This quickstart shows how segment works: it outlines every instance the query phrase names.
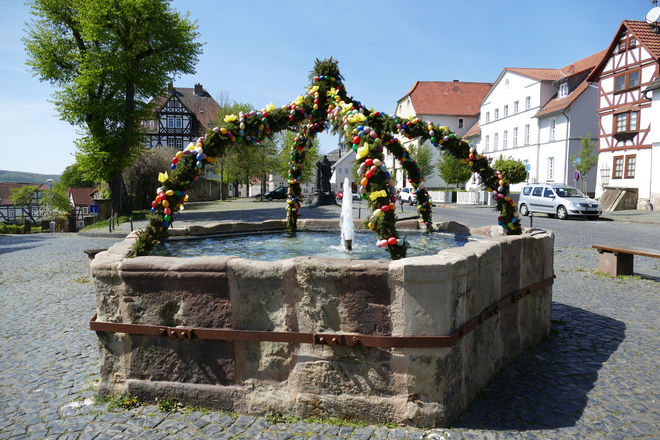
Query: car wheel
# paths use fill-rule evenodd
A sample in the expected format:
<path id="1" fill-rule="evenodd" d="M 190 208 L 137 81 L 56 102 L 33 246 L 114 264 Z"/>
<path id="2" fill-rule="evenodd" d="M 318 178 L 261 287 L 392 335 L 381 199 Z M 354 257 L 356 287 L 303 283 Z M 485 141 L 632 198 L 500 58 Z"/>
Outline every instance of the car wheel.
<path id="1" fill-rule="evenodd" d="M 567 219 L 568 216 L 567 211 L 565 207 L 560 205 L 557 209 L 557 216 L 560 220 L 564 220 Z"/>
<path id="2" fill-rule="evenodd" d="M 266 197 L 267 201 L 271 202 L 273 199 L 273 197 L 272 196 L 268 196 Z"/>
<path id="3" fill-rule="evenodd" d="M 525 204 L 521 204 L 519 208 L 519 213 L 523 216 L 527 216 L 529 213 L 529 211 Z"/>

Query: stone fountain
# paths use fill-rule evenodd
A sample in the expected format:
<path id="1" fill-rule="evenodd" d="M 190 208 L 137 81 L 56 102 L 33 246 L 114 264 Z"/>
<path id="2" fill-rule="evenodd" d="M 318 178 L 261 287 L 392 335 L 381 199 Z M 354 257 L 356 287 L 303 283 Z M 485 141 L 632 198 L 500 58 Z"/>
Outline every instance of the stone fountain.
<path id="1" fill-rule="evenodd" d="M 237 256 L 181 258 L 149 256 L 127 258 L 135 234 L 96 256 L 90 265 L 96 293 L 96 315 L 89 325 L 98 332 L 101 363 L 100 394 L 123 393 L 140 396 L 146 401 L 164 397 L 196 405 L 258 415 L 278 412 L 300 416 L 335 416 L 377 423 L 391 422 L 422 426 L 448 426 L 500 369 L 549 333 L 553 270 L 553 234 L 547 231 L 527 230 L 519 236 L 492 236 L 498 227 L 467 231 L 481 239 L 428 256 L 374 261 L 302 257 L 273 261 L 248 260 Z M 180 237 L 285 230 L 285 220 L 254 223 L 232 222 L 170 230 L 170 235 Z M 339 221 L 299 220 L 299 230 L 339 229 Z M 419 222 L 411 221 L 396 225 L 402 230 L 418 228 Z M 435 224 L 436 228 L 452 229 L 456 224 Z"/>

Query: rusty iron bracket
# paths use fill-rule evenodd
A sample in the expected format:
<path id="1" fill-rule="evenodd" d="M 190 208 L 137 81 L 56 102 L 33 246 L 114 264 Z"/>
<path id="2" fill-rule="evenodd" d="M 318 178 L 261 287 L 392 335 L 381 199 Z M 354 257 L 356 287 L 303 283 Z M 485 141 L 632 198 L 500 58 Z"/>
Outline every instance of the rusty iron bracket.
<path id="1" fill-rule="evenodd" d="M 262 342 L 304 343 L 316 345 L 345 346 L 356 346 L 386 348 L 416 348 L 449 347 L 490 318 L 496 315 L 505 308 L 511 306 L 524 297 L 553 284 L 555 276 L 553 276 L 508 294 L 496 303 L 490 306 L 446 336 L 400 336 L 349 334 L 284 332 L 245 330 L 226 328 L 172 327 L 143 324 L 133 324 L 106 322 L 98 322 L 96 313 L 90 321 L 90 330 L 100 332 L 165 337 L 184 340 L 220 340 L 229 341 Z"/>

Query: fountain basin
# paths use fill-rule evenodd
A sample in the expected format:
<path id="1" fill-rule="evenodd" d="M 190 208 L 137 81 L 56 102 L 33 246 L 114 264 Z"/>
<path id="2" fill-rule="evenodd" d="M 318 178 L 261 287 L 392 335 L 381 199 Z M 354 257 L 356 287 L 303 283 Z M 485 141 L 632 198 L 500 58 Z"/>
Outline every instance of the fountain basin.
<path id="1" fill-rule="evenodd" d="M 540 341 L 550 331 L 551 286 L 545 286 L 524 297 L 511 298 L 507 294 L 553 277 L 553 234 L 544 230 L 529 230 L 520 236 L 487 237 L 494 228 L 468 231 L 484 237 L 459 248 L 446 249 L 434 255 L 396 260 L 356 260 L 304 257 L 273 261 L 257 261 L 234 257 L 126 257 L 134 236 L 97 255 L 91 264 L 96 294 L 97 322 L 152 325 L 170 328 L 219 328 L 293 333 L 380 336 L 446 336 L 467 323 L 475 323 L 484 311 L 499 303 L 499 310 L 449 346 L 420 348 L 300 343 L 189 339 L 98 331 L 101 362 L 100 394 L 125 393 L 140 395 L 143 399 L 168 398 L 203 406 L 251 414 L 281 413 L 302 416 L 332 416 L 358 419 L 374 423 L 393 422 L 421 426 L 447 426 L 502 367 L 517 357 L 525 348 Z M 284 220 L 253 223 L 226 223 L 172 230 L 172 235 L 197 235 L 285 229 Z M 338 221 L 298 220 L 299 230 L 338 228 Z"/>

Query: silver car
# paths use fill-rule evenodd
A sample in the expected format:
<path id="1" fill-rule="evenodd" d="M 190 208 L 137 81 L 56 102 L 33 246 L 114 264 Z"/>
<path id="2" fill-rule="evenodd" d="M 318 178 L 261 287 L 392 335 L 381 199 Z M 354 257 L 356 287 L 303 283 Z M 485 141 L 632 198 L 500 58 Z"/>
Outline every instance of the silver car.
<path id="1" fill-rule="evenodd" d="M 587 216 L 590 218 L 598 218 L 602 213 L 602 205 L 597 201 L 588 197 L 577 189 L 563 184 L 540 183 L 526 185 L 521 192 L 519 200 L 519 213 L 524 216 L 528 215 L 530 212 L 539 213 L 545 213 L 552 217 L 556 216 L 560 219 L 565 219 L 569 216 Z"/>

